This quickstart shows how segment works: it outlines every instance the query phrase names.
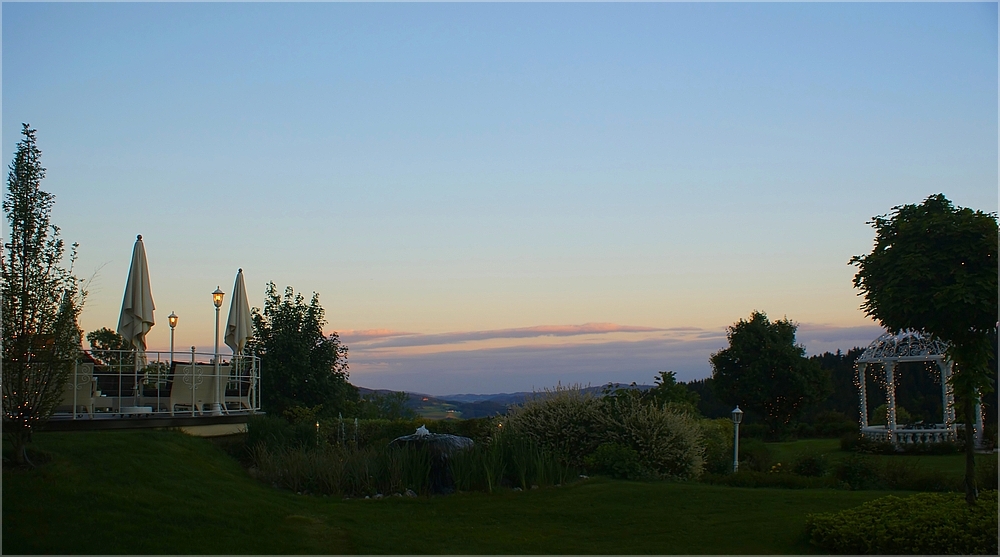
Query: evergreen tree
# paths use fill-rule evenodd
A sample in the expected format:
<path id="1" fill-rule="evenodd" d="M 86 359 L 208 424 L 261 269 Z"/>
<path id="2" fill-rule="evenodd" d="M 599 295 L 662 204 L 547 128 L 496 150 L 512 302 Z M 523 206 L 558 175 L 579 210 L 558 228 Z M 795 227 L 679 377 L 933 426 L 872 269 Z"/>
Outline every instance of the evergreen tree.
<path id="1" fill-rule="evenodd" d="M 40 164 L 41 153 L 36 144 L 36 131 L 23 123 L 21 140 L 9 169 L 6 194 L 2 205 L 9 228 L 8 242 L 4 243 L 0 264 L 2 268 L 2 379 L 4 434 L 12 445 L 15 462 L 29 465 L 26 449 L 34 429 L 49 419 L 61 400 L 63 387 L 80 352 L 81 333 L 76 321 L 86 294 L 72 271 L 77 245 L 72 245 L 68 268 L 63 266 L 65 247 L 58 227 L 49 223 L 55 196 L 39 188 L 46 171 Z"/>

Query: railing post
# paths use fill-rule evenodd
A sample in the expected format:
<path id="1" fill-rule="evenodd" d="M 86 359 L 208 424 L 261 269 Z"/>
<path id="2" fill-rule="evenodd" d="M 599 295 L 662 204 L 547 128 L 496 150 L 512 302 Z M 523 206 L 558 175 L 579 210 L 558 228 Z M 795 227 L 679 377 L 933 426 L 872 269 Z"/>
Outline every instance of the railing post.
<path id="1" fill-rule="evenodd" d="M 193 418 L 195 415 L 195 398 L 196 380 L 195 373 L 196 375 L 195 356 L 195 347 L 191 346 L 191 351 L 191 414 Z"/>
<path id="2" fill-rule="evenodd" d="M 73 421 L 77 419 L 78 387 L 78 376 L 79 360 L 74 361 L 73 386 L 73 398 L 72 417 Z"/>
<path id="3" fill-rule="evenodd" d="M 868 365 L 867 363 L 861 363 L 858 367 L 858 375 L 860 390 L 860 421 L 861 429 L 868 427 L 868 416 L 866 390 L 866 369 Z"/>
<path id="4" fill-rule="evenodd" d="M 887 428 L 887 433 L 889 442 L 895 442 L 896 434 L 896 403 L 894 379 L 894 373 L 895 362 L 889 361 L 884 362 L 886 382 L 887 401 L 888 405 Z"/>

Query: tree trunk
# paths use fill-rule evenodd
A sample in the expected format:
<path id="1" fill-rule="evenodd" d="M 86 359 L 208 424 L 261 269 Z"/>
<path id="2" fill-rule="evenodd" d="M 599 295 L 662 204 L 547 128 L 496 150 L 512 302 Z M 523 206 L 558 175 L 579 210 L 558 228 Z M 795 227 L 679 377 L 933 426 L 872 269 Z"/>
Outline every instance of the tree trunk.
<path id="1" fill-rule="evenodd" d="M 970 396 L 964 396 L 964 404 L 962 404 L 962 411 L 965 428 L 965 454 L 966 458 L 965 475 L 965 481 L 966 501 L 970 506 L 975 504 L 978 496 L 975 474 L 975 435 L 974 426 L 975 422 L 974 411 L 974 397 Z"/>
<path id="2" fill-rule="evenodd" d="M 25 435 L 21 432 L 8 434 L 8 439 L 11 444 L 14 465 L 20 467 L 28 466 L 34 468 L 34 464 L 30 460 L 27 455 L 27 447 L 30 437 Z"/>

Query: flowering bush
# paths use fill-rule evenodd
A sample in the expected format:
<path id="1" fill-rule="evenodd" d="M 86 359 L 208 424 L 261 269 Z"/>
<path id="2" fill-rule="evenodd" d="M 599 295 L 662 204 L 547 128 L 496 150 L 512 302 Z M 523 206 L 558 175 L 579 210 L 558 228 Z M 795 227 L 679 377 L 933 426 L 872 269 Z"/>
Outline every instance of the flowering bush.
<path id="1" fill-rule="evenodd" d="M 685 413 L 675 411 L 667 407 L 645 404 L 635 399 L 616 399 L 602 406 L 604 411 L 598 414 L 598 421 L 603 431 L 603 440 L 633 449 L 637 452 L 642 466 L 660 477 L 683 479 L 695 478 L 701 474 L 704 461 L 704 444 L 700 427 L 696 419 Z"/>
<path id="2" fill-rule="evenodd" d="M 611 397 L 600 399 L 583 392 L 578 386 L 565 387 L 561 385 L 509 410 L 505 425 L 518 435 L 523 435 L 575 467 L 585 466 L 587 457 L 594 454 L 602 444 L 611 444 L 637 453 L 640 467 L 655 477 L 686 479 L 696 477 L 702 472 L 704 457 L 704 443 L 698 422 L 688 414 L 667 406 L 648 405 L 636 397 Z M 598 460 L 590 459 L 592 468 L 604 457 Z"/>
<path id="3" fill-rule="evenodd" d="M 582 391 L 579 385 L 567 386 L 557 385 L 554 389 L 543 392 L 508 411 L 504 425 L 514 433 L 525 436 L 574 467 L 582 467 L 584 458 L 595 451 L 603 439 L 599 399 Z"/>

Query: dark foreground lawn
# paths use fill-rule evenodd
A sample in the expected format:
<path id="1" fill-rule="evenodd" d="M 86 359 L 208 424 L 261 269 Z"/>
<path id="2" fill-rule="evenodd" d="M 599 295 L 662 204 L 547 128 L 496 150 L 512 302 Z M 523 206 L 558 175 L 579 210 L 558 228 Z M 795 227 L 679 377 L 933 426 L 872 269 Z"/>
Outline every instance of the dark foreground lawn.
<path id="1" fill-rule="evenodd" d="M 2 479 L 2 553 L 7 554 L 292 554 L 296 553 L 493 554 L 726 554 L 817 553 L 804 536 L 805 514 L 850 508 L 888 493 L 871 491 L 746 489 L 688 483 L 644 483 L 591 479 L 556 488 L 493 494 L 466 493 L 448 496 L 370 500 L 346 500 L 290 494 L 264 485 L 249 477 L 239 464 L 207 440 L 169 431 L 50 433 L 36 435 L 34 447 L 48 454 L 50 461 L 31 471 L 4 469 Z"/>

